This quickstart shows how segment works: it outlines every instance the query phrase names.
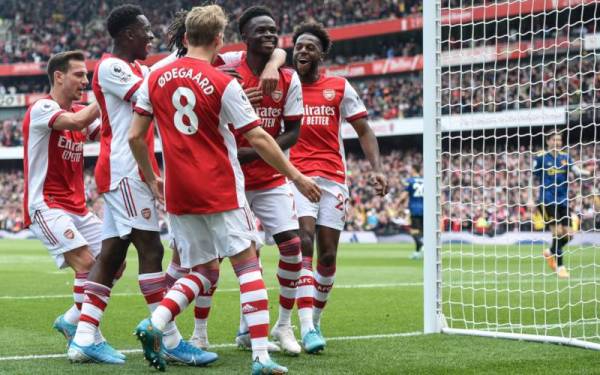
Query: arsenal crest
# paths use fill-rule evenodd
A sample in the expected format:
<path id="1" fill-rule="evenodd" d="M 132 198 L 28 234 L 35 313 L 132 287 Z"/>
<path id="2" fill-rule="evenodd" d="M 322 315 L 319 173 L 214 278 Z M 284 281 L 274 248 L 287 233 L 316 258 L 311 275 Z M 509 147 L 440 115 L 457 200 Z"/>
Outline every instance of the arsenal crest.
<path id="1" fill-rule="evenodd" d="M 64 237 L 70 240 L 74 239 L 75 235 L 73 231 L 74 230 L 68 229 L 64 232 Z"/>
<path id="2" fill-rule="evenodd" d="M 331 101 L 335 98 L 335 91 L 332 89 L 327 89 L 323 90 L 323 96 L 326 100 Z"/>
<path id="3" fill-rule="evenodd" d="M 151 210 L 149 208 L 145 208 L 141 210 L 142 217 L 147 220 L 149 220 L 151 216 Z"/>
<path id="4" fill-rule="evenodd" d="M 272 98 L 275 102 L 279 102 L 282 98 L 283 94 L 281 90 L 276 90 L 271 94 Z"/>

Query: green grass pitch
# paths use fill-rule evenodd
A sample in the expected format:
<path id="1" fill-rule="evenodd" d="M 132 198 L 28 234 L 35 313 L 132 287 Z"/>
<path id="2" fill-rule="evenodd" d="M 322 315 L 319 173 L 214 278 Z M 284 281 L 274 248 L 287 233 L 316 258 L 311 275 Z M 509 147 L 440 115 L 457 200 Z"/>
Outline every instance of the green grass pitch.
<path id="1" fill-rule="evenodd" d="M 600 373 L 600 352 L 562 346 L 495 339 L 444 335 L 422 335 L 422 262 L 408 260 L 413 247 L 409 245 L 343 245 L 340 251 L 336 283 L 322 321 L 323 332 L 329 340 L 326 352 L 316 356 L 302 355 L 296 358 L 275 355 L 275 359 L 296 374 L 474 374 L 484 373 L 521 374 L 573 373 L 578 374 Z M 38 241 L 17 241 L 1 240 L 0 248 L 0 374 L 125 374 L 154 373 L 154 369 L 148 368 L 139 350 L 129 353 L 126 366 L 71 365 L 65 357 L 65 339 L 50 328 L 53 320 L 71 304 L 72 271 L 57 271 L 51 259 Z M 237 350 L 232 344 L 239 318 L 237 284 L 227 260 L 223 264 L 219 289 L 215 295 L 209 326 L 210 341 L 221 360 L 207 368 L 200 369 L 178 366 L 168 366 L 169 373 L 244 374 L 250 371 L 250 353 Z M 115 348 L 136 350 L 141 347 L 132 335 L 134 326 L 148 314 L 143 299 L 138 293 L 136 252 L 131 249 L 125 275 L 115 288 L 102 325 L 103 333 Z M 269 247 L 261 252 L 271 303 L 271 322 L 275 321 L 277 312 L 276 249 Z M 190 307 L 177 321 L 181 332 L 188 338 L 193 326 L 193 313 Z M 530 277 L 509 281 L 515 285 L 535 277 L 552 281 L 552 276 L 543 274 L 543 264 L 535 263 Z M 463 258 L 470 265 L 482 261 L 493 265 L 495 258 Z M 491 286 L 488 276 L 476 275 L 475 285 Z M 484 291 L 478 297 L 463 294 L 479 305 L 485 296 Z M 466 317 L 486 312 L 465 310 Z M 557 284 L 558 294 L 565 288 Z M 165 265 L 171 255 L 167 250 Z"/>

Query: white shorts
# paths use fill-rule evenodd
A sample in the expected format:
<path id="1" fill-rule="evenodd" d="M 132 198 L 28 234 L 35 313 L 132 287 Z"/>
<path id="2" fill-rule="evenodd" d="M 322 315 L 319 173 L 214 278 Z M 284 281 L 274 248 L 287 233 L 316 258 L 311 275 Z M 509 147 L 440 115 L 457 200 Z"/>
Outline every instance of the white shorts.
<path id="1" fill-rule="evenodd" d="M 316 219 L 316 224 L 318 225 L 340 230 L 344 229 L 346 217 L 346 208 L 349 195 L 347 186 L 321 177 L 315 177 L 313 178 L 321 190 L 321 200 L 317 203 L 313 203 L 301 193 L 297 189 L 293 183 L 290 183 L 294 196 L 299 217 L 312 217 Z"/>
<path id="2" fill-rule="evenodd" d="M 135 179 L 123 178 L 116 189 L 103 194 L 104 203 L 103 231 L 102 236 L 103 239 L 117 237 L 126 239 L 131 232 L 133 228 L 142 230 L 159 232 L 158 216 L 154 197 L 149 187 L 143 181 Z"/>
<path id="3" fill-rule="evenodd" d="M 68 267 L 63 254 L 83 246 L 89 246 L 90 251 L 95 258 L 100 254 L 102 237 L 102 221 L 95 215 L 91 213 L 82 216 L 70 213 L 60 209 L 51 208 L 47 209 L 37 210 L 31 214 L 32 222 L 30 229 L 39 240 L 41 240 L 50 253 L 59 269 Z"/>
<path id="4" fill-rule="evenodd" d="M 259 245 L 260 241 L 254 225 L 254 217 L 248 208 L 241 208 L 220 213 L 201 215 L 178 215 L 170 214 L 169 218 L 172 237 L 174 238 L 180 257 L 181 267 L 188 268 L 207 263 L 215 259 L 233 256 L 249 248 L 252 242 Z"/>
<path id="5" fill-rule="evenodd" d="M 246 198 L 251 210 L 260 221 L 265 231 L 265 238 L 287 231 L 299 229 L 298 220 L 293 193 L 288 184 L 285 184 L 278 187 L 262 190 L 246 191 Z"/>

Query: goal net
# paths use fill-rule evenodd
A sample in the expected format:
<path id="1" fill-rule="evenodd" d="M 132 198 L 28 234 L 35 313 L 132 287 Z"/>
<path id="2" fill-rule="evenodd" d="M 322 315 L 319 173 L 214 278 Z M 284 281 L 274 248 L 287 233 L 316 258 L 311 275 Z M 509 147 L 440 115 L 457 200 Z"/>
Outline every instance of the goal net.
<path id="1" fill-rule="evenodd" d="M 439 223 L 436 253 L 439 257 L 438 313 L 442 332 L 553 342 L 600 349 L 600 215 L 599 142 L 600 56 L 599 2 L 583 0 L 438 0 L 438 4 L 437 119 L 441 127 L 438 152 L 436 204 Z M 574 235 L 561 251 L 564 270 L 554 271 L 547 260 L 558 260 L 558 255 L 546 256 L 555 238 L 563 238 L 568 228 Z M 544 198 L 545 216 L 540 208 L 540 194 L 558 194 L 557 203 L 569 209 L 549 209 L 550 198 Z M 561 137 L 557 146 L 550 145 L 547 135 L 553 130 Z M 553 216 L 563 224 L 562 232 L 553 235 Z M 563 183 L 568 185 L 567 200 L 560 198 Z"/>

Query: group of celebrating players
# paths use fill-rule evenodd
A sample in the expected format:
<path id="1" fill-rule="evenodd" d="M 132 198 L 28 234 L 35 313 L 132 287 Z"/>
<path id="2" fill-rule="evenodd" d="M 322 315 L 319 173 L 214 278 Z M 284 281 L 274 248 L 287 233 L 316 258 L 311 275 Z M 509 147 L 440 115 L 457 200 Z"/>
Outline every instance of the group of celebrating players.
<path id="1" fill-rule="evenodd" d="M 200 367 L 216 361 L 219 355 L 208 351 L 207 321 L 223 258 L 230 260 L 240 285 L 240 325 L 235 343 L 252 351 L 252 374 L 283 374 L 288 370 L 271 359 L 268 352 L 279 351 L 292 355 L 320 353 L 327 346 L 321 330 L 321 317 L 334 283 L 339 235 L 344 226 L 348 193 L 341 122 L 347 120 L 358 134 L 361 147 L 373 169 L 370 183 L 379 196 L 387 194 L 387 181 L 382 172 L 377 141 L 367 121 L 367 110 L 346 78 L 323 76 L 319 68 L 332 43 L 324 26 L 312 22 L 299 25 L 293 36 L 293 69 L 284 68 L 286 52 L 278 48 L 278 28 L 269 9 L 256 5 L 245 10 L 239 20 L 239 31 L 248 50 L 219 54 L 227 19 L 219 5 L 206 5 L 177 13 L 168 31 L 173 53 L 149 68 L 138 63 L 147 57 L 154 39 L 150 24 L 139 7 L 127 4 L 113 9 L 107 19 L 107 29 L 114 42 L 112 52 L 104 55 L 96 66 L 91 85 L 97 101 L 87 106 L 76 104 L 89 84 L 84 54 L 76 50 L 53 55 L 47 66 L 52 91 L 29 108 L 23 121 L 25 190 L 24 197 L 25 224 L 45 244 L 58 267 L 74 269 L 74 305 L 55 320 L 54 326 L 68 341 L 67 357 L 74 362 L 125 363 L 126 356 L 109 345 L 99 328 L 112 288 L 125 270 L 127 249 L 133 243 L 139 256 L 139 286 L 152 316 L 141 321 L 134 331 L 142 344 L 145 358 L 157 369 L 165 370 L 166 360 Z M 561 137 L 554 132 L 546 138 L 550 152 L 537 158 L 534 174 L 541 180 L 540 205 L 553 230 L 552 247 L 543 252 L 548 264 L 561 277 L 569 277 L 562 261 L 562 249 L 571 236 L 566 209 L 568 173 L 573 161 L 559 152 Z M 267 238 L 272 237 L 280 252 L 277 275 L 280 287 L 278 319 L 269 333 L 268 299 L 258 252 L 262 244 L 254 224 L 254 215 L 261 221 Z M 83 178 L 83 145 L 86 140 L 100 140 L 100 153 L 95 169 L 96 185 L 105 202 L 103 221 L 86 209 Z M 421 258 L 424 184 L 419 167 L 415 165 L 401 200 L 409 202 L 416 249 L 413 258 Z M 162 272 L 163 248 L 159 234 L 157 205 L 164 205 L 168 218 L 173 256 L 166 272 Z M 194 302 L 195 328 L 190 340 L 183 339 L 174 321 L 177 315 Z M 161 138 L 164 168 L 162 177 L 154 155 L 154 124 Z M 300 322 L 300 346 L 290 323 L 295 304 Z M 317 249 L 316 269 L 312 270 L 315 244 Z"/>
<path id="2" fill-rule="evenodd" d="M 167 360 L 195 366 L 204 366 L 218 359 L 217 353 L 208 352 L 207 321 L 223 258 L 229 259 L 240 284 L 240 327 L 235 342 L 252 351 L 252 374 L 285 374 L 288 370 L 271 359 L 268 352 L 280 350 L 290 355 L 321 352 L 327 346 L 321 330 L 321 316 L 334 282 L 339 237 L 344 225 L 348 193 L 341 128 L 342 119 L 348 121 L 358 133 L 360 144 L 373 169 L 370 181 L 378 195 L 386 195 L 387 181 L 381 170 L 377 141 L 367 121 L 367 112 L 359 96 L 345 78 L 322 76 L 319 67 L 331 44 L 327 31 L 319 23 L 300 24 L 293 36 L 293 69 L 283 68 L 286 52 L 278 48 L 277 26 L 269 9 L 257 6 L 246 9 L 239 19 L 239 30 L 248 51 L 219 54 L 227 19 L 219 5 L 206 5 L 177 13 L 169 30 L 173 53 L 149 68 L 137 62 L 147 58 L 153 38 L 150 24 L 139 7 L 127 4 L 113 9 L 107 19 L 107 29 L 114 42 L 112 52 L 104 55 L 96 66 L 91 85 L 97 101 L 85 107 L 76 103 L 89 83 L 83 53 L 76 51 L 59 53 L 48 61 L 48 73 L 52 88 L 49 95 L 30 106 L 24 120 L 25 221 L 33 233 L 44 243 L 60 268 L 71 267 L 75 272 L 73 306 L 54 321 L 54 327 L 68 339 L 67 357 L 72 361 L 124 364 L 126 357 L 109 345 L 98 328 L 113 287 L 124 270 L 127 250 L 132 242 L 139 256 L 139 286 L 152 316 L 141 321 L 134 331 L 142 344 L 145 358 L 156 368 L 164 371 Z M 268 299 L 259 258 L 260 242 L 253 218 L 258 216 L 268 238 L 272 237 L 280 252 L 277 276 L 280 286 L 278 319 L 269 334 Z M 100 153 L 95 169 L 96 185 L 105 202 L 103 221 L 86 209 L 83 182 L 83 143 L 87 140 L 100 140 Z M 162 270 L 163 248 L 159 234 L 157 205 L 164 205 L 168 217 L 173 257 L 165 274 Z M 191 340 L 183 340 L 174 321 L 177 315 L 194 302 L 195 326 Z M 162 177 L 154 155 L 154 124 L 161 138 L 164 168 Z M 297 341 L 290 321 L 294 304 L 299 311 L 301 345 Z M 317 244 L 317 268 L 313 271 L 313 250 Z"/>

